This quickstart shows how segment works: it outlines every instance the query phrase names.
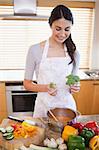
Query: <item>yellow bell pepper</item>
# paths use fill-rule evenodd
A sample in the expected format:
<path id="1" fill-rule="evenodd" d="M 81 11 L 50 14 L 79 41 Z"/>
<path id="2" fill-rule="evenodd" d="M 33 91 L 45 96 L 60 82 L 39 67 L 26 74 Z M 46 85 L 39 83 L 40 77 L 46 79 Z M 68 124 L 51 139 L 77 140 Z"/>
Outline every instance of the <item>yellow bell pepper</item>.
<path id="1" fill-rule="evenodd" d="M 89 143 L 89 147 L 93 150 L 99 150 L 99 135 L 97 135 L 92 138 L 91 139 Z"/>
<path id="2" fill-rule="evenodd" d="M 24 121 L 22 124 L 22 128 L 25 130 L 26 134 L 25 139 L 27 137 L 31 137 L 37 133 L 37 127 L 29 124 L 28 123 Z"/>
<path id="3" fill-rule="evenodd" d="M 14 131 L 14 136 L 15 138 L 19 138 L 24 137 L 24 138 L 31 137 L 37 133 L 37 127 L 35 126 L 33 126 L 27 123 L 28 122 L 24 122 L 20 125 L 17 125 L 15 130 Z"/>
<path id="4" fill-rule="evenodd" d="M 29 124 L 28 123 L 24 121 L 22 124 L 22 127 L 29 132 L 32 132 L 37 130 L 37 127 Z"/>
<path id="5" fill-rule="evenodd" d="M 71 135 L 78 135 L 78 130 L 71 126 L 67 125 L 64 127 L 64 129 L 62 133 L 62 138 L 66 141 L 68 141 L 68 137 Z"/>

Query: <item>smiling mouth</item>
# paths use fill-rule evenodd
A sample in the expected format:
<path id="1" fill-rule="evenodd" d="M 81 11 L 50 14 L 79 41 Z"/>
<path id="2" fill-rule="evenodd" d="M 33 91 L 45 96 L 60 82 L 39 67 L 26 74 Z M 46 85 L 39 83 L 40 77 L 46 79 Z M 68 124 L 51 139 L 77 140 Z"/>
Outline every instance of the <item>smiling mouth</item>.
<path id="1" fill-rule="evenodd" d="M 57 38 L 62 41 L 66 39 L 64 38 L 60 39 L 62 38 Z"/>

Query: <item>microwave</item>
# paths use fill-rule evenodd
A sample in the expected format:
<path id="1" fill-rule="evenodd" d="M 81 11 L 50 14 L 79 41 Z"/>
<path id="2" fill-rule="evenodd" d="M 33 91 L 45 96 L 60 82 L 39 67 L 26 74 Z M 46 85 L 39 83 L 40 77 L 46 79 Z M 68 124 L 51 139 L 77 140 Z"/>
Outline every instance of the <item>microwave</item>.
<path id="1" fill-rule="evenodd" d="M 7 84 L 6 87 L 6 92 L 7 108 L 7 113 L 9 117 L 9 115 L 14 116 L 33 116 L 34 109 L 36 97 L 37 97 L 37 93 L 35 92 L 33 92 L 25 90 L 24 86 L 20 84 L 12 83 L 14 84 Z"/>

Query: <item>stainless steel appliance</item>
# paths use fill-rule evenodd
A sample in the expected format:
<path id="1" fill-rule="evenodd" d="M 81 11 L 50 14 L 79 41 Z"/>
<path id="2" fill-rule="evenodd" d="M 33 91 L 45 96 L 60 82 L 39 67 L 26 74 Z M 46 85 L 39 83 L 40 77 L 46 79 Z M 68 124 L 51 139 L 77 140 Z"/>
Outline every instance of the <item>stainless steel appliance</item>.
<path id="1" fill-rule="evenodd" d="M 9 83 L 11 84 L 6 84 L 6 93 L 7 101 L 7 105 L 8 117 L 9 115 L 16 116 L 32 116 L 33 114 L 35 102 L 37 94 L 38 93 L 27 91 L 25 90 L 22 84 L 16 83 Z"/>
<path id="2" fill-rule="evenodd" d="M 37 6 L 36 2 L 37 4 L 36 0 L 14 0 L 14 15 L 33 15 L 31 16 L 36 15 L 36 4 Z"/>
<path id="3" fill-rule="evenodd" d="M 9 20 L 14 19 L 20 19 L 24 20 L 22 19 L 28 20 L 32 20 L 30 19 L 35 20 L 39 20 L 37 19 L 41 20 L 43 19 L 44 21 L 44 19 L 48 20 L 49 16 L 46 16 L 46 14 L 44 15 L 40 15 L 38 10 L 37 12 L 37 5 L 38 7 L 37 2 L 37 0 L 13 0 L 13 11 L 9 13 L 9 10 L 6 15 L 5 13 L 0 14 L 0 18 L 1 16 L 2 20 L 4 19 L 6 20 L 7 18 L 7 20 L 11 19 Z"/>

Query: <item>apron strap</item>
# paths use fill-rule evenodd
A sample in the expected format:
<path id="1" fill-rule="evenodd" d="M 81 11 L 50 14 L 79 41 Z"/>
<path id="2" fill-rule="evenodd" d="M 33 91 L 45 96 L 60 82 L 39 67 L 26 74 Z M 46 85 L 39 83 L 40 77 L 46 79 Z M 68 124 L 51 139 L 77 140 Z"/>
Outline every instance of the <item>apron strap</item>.
<path id="1" fill-rule="evenodd" d="M 64 45 L 65 56 L 69 55 L 68 54 L 67 52 L 67 48 L 65 44 Z"/>
<path id="2" fill-rule="evenodd" d="M 46 40 L 44 48 L 42 57 L 43 59 L 47 57 L 49 45 L 49 40 L 50 39 Z M 67 56 L 67 49 L 65 43 L 64 46 L 65 56 Z"/>
<path id="3" fill-rule="evenodd" d="M 49 45 L 49 38 L 45 43 L 44 49 L 43 52 L 42 59 L 46 58 L 47 56 Z"/>

